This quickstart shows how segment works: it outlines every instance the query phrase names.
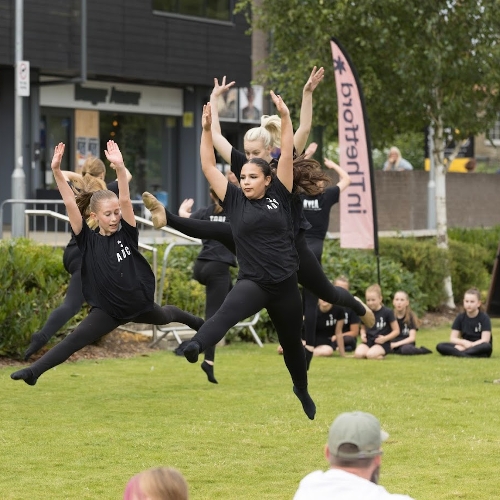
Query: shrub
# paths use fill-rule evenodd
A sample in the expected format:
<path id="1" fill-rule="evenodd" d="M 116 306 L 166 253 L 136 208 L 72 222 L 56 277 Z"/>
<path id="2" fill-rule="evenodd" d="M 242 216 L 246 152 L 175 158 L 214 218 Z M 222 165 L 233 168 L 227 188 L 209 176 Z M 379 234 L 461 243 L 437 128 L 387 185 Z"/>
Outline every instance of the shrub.
<path id="1" fill-rule="evenodd" d="M 438 248 L 434 239 L 399 238 L 384 238 L 380 240 L 380 253 L 390 259 L 399 263 L 415 277 L 416 284 L 422 295 L 422 299 L 421 306 L 423 310 L 434 310 L 439 308 L 445 298 L 443 283 L 447 273 L 447 252 Z M 413 296 L 408 292 L 411 300 L 413 305 Z"/>
<path id="2" fill-rule="evenodd" d="M 449 239 L 464 243 L 476 245 L 480 242 L 482 247 L 486 252 L 484 262 L 483 261 L 485 267 L 490 274 L 492 273 L 493 267 L 497 254 L 500 241 L 500 226 L 496 226 L 492 228 L 453 228 L 448 230 L 448 235 Z"/>
<path id="3" fill-rule="evenodd" d="M 364 299 L 366 287 L 378 282 L 377 259 L 373 251 L 369 251 L 349 249 L 341 249 L 338 241 L 328 240 L 325 243 L 322 262 L 326 275 L 333 281 L 338 275 L 344 275 L 350 279 L 350 290 L 352 294 Z M 392 298 L 397 290 L 402 289 L 409 294 L 413 308 L 417 313 L 421 313 L 426 309 L 428 301 L 418 285 L 417 277 L 400 263 L 383 254 L 379 257 L 380 275 L 380 283 L 384 298 L 384 302 L 388 307 L 392 307 Z"/>
<path id="4" fill-rule="evenodd" d="M 488 259 L 488 250 L 477 244 L 466 243 L 450 240 L 449 246 L 451 257 L 451 273 L 453 290 L 455 303 L 461 303 L 465 292 L 469 288 L 474 287 L 484 291 L 489 288 L 490 274 L 486 266 Z"/>
<path id="5" fill-rule="evenodd" d="M 44 324 L 50 312 L 59 305 L 66 290 L 67 274 L 63 267 L 62 260 L 62 250 L 40 245 L 33 244 L 30 240 L 23 239 L 0 241 L 0 277 L 2 285 L 0 292 L 0 355 L 17 357 L 21 354 L 29 343 L 32 334 Z"/>

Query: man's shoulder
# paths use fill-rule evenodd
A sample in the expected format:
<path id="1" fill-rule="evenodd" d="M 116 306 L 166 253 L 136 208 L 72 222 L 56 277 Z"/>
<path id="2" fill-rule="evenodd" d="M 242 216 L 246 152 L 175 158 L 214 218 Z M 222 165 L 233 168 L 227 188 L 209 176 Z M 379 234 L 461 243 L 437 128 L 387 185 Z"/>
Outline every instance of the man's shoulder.
<path id="1" fill-rule="evenodd" d="M 338 469 L 330 469 L 324 472 L 319 470 L 312 472 L 303 478 L 295 495 L 293 500 L 326 500 L 332 498 L 341 498 L 347 500 L 352 500 L 362 498 L 369 500 L 383 500 L 387 499 L 400 500 L 414 500 L 407 495 L 395 494 L 391 494 L 384 488 L 354 474 Z"/>

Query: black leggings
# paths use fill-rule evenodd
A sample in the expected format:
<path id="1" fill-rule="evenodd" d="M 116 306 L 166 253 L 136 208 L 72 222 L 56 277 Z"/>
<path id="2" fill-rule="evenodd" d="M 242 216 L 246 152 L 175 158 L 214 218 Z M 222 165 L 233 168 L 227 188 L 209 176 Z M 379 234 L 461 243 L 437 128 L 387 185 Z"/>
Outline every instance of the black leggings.
<path id="1" fill-rule="evenodd" d="M 66 271 L 71 275 L 69 283 L 63 303 L 50 314 L 45 324 L 39 332 L 46 342 L 53 336 L 72 318 L 79 312 L 85 302 L 85 300 L 82 292 L 81 267 L 82 260 L 80 251 L 76 245 L 64 249 L 63 261 Z"/>
<path id="2" fill-rule="evenodd" d="M 360 316 L 364 316 L 366 312 L 364 306 L 351 295 L 347 290 L 333 285 L 326 276 L 320 264 L 307 244 L 303 229 L 295 237 L 295 246 L 299 256 L 300 264 L 297 272 L 298 282 L 315 295 L 329 303 L 348 307 Z M 166 210 L 167 218 L 167 225 L 189 236 L 202 239 L 213 239 L 218 241 L 228 248 L 232 253 L 236 253 L 232 232 L 229 223 L 208 221 L 179 217 Z"/>
<path id="3" fill-rule="evenodd" d="M 200 328 L 202 321 L 197 317 L 174 306 L 167 306 L 161 307 L 155 303 L 153 310 L 139 315 L 130 320 L 120 320 L 112 317 L 102 310 L 94 307 L 86 318 L 76 327 L 76 329 L 29 367 L 36 379 L 49 369 L 62 363 L 74 353 L 86 346 L 92 344 L 122 324 L 132 321 L 138 323 L 162 325 L 172 322 L 178 322 L 183 323 L 196 330 Z"/>
<path id="4" fill-rule="evenodd" d="M 206 287 L 205 318 L 207 320 L 215 314 L 223 303 L 232 286 L 232 283 L 229 264 L 221 262 L 197 259 L 194 266 L 193 275 L 198 282 Z M 206 348 L 204 355 L 205 360 L 213 362 L 215 357 L 215 346 L 211 346 Z"/>
<path id="5" fill-rule="evenodd" d="M 307 373 L 305 353 L 301 340 L 302 310 L 301 296 L 298 288 L 296 275 L 294 275 L 280 283 L 263 287 L 250 280 L 239 280 L 229 293 L 219 310 L 209 319 L 192 339 L 198 342 L 202 351 L 220 341 L 228 330 L 240 321 L 253 315 L 265 307 L 277 331 L 279 341 L 283 349 L 284 360 L 293 382 L 298 389 L 307 389 Z"/>
<path id="6" fill-rule="evenodd" d="M 454 343 L 439 343 L 436 347 L 437 351 L 442 355 L 448 356 L 467 357 L 489 358 L 492 353 L 492 345 L 489 343 L 482 343 L 468 348 L 463 351 L 456 349 Z"/>
<path id="7" fill-rule="evenodd" d="M 317 320 L 318 298 L 316 295 L 304 287 L 303 291 L 304 317 L 304 325 L 306 346 L 314 347 L 316 343 L 316 328 Z M 323 248 L 323 240 L 316 238 L 312 239 L 306 238 L 306 241 L 312 253 L 321 266 L 321 260 Z"/>

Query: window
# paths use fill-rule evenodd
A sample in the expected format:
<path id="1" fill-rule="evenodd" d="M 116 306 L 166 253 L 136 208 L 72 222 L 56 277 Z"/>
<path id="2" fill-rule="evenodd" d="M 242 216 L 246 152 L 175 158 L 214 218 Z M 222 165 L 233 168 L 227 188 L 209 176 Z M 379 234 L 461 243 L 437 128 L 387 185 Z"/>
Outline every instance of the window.
<path id="1" fill-rule="evenodd" d="M 496 146 L 500 145 L 500 114 L 493 128 L 489 130 L 489 132 L 485 141 L 487 145 L 491 145 L 490 141 Z"/>
<path id="2" fill-rule="evenodd" d="M 153 0 L 153 10 L 182 16 L 204 18 L 226 22 L 231 22 L 232 6 L 233 0 Z"/>

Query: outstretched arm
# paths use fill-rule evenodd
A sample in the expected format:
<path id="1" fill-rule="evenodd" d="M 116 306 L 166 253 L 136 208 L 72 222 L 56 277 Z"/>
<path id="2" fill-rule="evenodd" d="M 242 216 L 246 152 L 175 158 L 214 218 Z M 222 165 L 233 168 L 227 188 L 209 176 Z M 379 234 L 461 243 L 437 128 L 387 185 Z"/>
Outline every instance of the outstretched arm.
<path id="1" fill-rule="evenodd" d="M 104 152 L 108 160 L 111 164 L 110 166 L 116 171 L 118 184 L 120 206 L 122 217 L 130 226 L 135 227 L 136 223 L 135 217 L 131 200 L 127 175 L 127 170 L 124 163 L 122 154 L 117 144 L 112 140 L 107 141 L 107 148 Z"/>
<path id="2" fill-rule="evenodd" d="M 79 234 L 82 229 L 82 216 L 76 202 L 75 195 L 68 183 L 63 173 L 60 168 L 61 163 L 65 148 L 65 143 L 59 143 L 55 148 L 51 166 L 55 181 L 66 207 L 71 227 L 75 235 Z"/>
<path id="3" fill-rule="evenodd" d="M 295 133 L 294 138 L 294 145 L 296 150 L 299 155 L 303 152 L 309 135 L 311 130 L 312 123 L 313 103 L 312 96 L 313 92 L 317 86 L 324 77 L 324 68 L 322 67 L 317 70 L 315 65 L 303 89 L 302 101 L 300 115 L 300 122 L 299 127 Z"/>
<path id="4" fill-rule="evenodd" d="M 351 179 L 348 173 L 337 164 L 329 159 L 325 158 L 324 161 L 325 166 L 330 169 L 335 170 L 339 176 L 339 181 L 337 185 L 342 193 L 351 183 Z"/>
<path id="5" fill-rule="evenodd" d="M 291 192 L 293 188 L 293 128 L 288 108 L 280 96 L 276 95 L 271 89 L 270 93 L 274 104 L 281 118 L 281 154 L 278 163 L 277 172 L 277 176 L 283 185 Z"/>
<path id="6" fill-rule="evenodd" d="M 230 89 L 235 84 L 234 80 L 226 85 L 226 76 L 224 76 L 220 85 L 217 78 L 214 78 L 214 86 L 210 98 L 212 117 L 212 139 L 214 147 L 226 162 L 230 164 L 231 162 L 231 154 L 232 146 L 226 138 L 222 135 L 218 112 L 218 103 L 219 97 Z"/>
<path id="7" fill-rule="evenodd" d="M 219 200 L 223 201 L 225 198 L 227 190 L 228 181 L 224 174 L 218 170 L 213 148 L 212 131 L 211 129 L 212 125 L 211 106 L 209 102 L 203 107 L 202 122 L 202 131 L 200 149 L 201 164 L 203 172 L 208 182 L 219 199 Z"/>

